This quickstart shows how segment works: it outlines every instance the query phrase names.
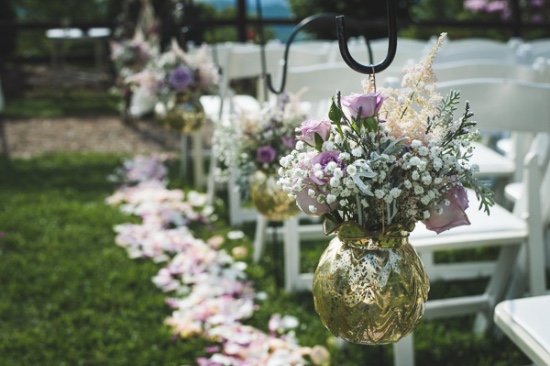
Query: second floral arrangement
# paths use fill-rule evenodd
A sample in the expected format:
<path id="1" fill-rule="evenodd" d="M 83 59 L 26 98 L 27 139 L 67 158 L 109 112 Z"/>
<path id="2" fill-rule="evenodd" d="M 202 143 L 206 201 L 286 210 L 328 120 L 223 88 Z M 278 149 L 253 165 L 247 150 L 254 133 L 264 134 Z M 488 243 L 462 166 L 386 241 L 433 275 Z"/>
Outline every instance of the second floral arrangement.
<path id="1" fill-rule="evenodd" d="M 259 212 L 272 221 L 281 221 L 297 214 L 299 210 L 294 201 L 283 191 L 277 186 L 279 159 L 291 152 L 295 145 L 295 130 L 304 119 L 304 114 L 301 110 L 299 98 L 284 93 L 278 99 L 276 104 L 266 104 L 259 112 L 248 112 L 236 113 L 228 123 L 217 126 L 214 136 L 214 153 L 217 157 L 218 165 L 217 178 L 222 180 L 233 179 L 238 186 L 243 199 L 251 198 Z"/>

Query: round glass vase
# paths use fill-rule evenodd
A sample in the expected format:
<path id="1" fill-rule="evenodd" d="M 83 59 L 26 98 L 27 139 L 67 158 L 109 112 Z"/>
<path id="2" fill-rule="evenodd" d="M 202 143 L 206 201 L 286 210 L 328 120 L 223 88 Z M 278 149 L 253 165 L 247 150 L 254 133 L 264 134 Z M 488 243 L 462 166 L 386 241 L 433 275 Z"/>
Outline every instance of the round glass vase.
<path id="1" fill-rule="evenodd" d="M 281 188 L 277 186 L 278 174 L 272 173 L 262 170 L 257 170 L 253 175 L 250 182 L 250 194 L 251 200 L 258 212 L 271 221 L 282 222 L 295 216 L 301 211 L 296 204 L 296 200 L 288 197 L 288 194 L 284 192 Z"/>
<path id="2" fill-rule="evenodd" d="M 204 110 L 199 97 L 191 93 L 177 93 L 175 97 L 165 102 L 159 102 L 155 107 L 155 117 L 160 124 L 167 128 L 184 134 L 188 134 L 198 130 L 203 127 L 206 118 Z"/>
<path id="3" fill-rule="evenodd" d="M 333 238 L 321 258 L 314 276 L 313 287 L 314 306 L 324 325 L 335 335 L 353 343 L 368 345 L 376 345 L 396 342 L 413 331 L 423 315 L 430 286 L 428 277 L 420 259 L 408 240 L 409 232 L 398 228 L 387 230 L 382 234 L 365 232 L 359 225 L 351 222 L 343 224 L 336 228 L 337 236 Z"/>

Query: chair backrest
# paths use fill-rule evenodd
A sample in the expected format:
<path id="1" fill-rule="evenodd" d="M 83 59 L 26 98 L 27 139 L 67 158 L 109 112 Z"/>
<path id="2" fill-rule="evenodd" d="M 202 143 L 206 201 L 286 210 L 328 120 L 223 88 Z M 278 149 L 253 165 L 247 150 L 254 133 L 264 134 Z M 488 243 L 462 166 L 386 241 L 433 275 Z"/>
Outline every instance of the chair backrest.
<path id="1" fill-rule="evenodd" d="M 484 78 L 493 78 L 512 79 L 530 82 L 546 82 L 550 81 L 549 73 L 550 68 L 535 68 L 530 66 L 513 64 L 508 62 L 504 62 L 499 60 L 463 60 L 457 61 L 434 64 L 434 71 L 437 77 L 440 82 L 461 79 Z"/>
<path id="2" fill-rule="evenodd" d="M 548 164 L 549 146 L 549 136 L 546 132 L 536 135 L 529 151 L 524 157 L 524 181 L 522 194 L 514 207 L 514 213 L 526 219 L 529 234 L 528 241 L 528 249 L 521 252 L 516 271 L 520 277 L 527 275 L 529 279 L 529 291 L 531 295 L 541 295 L 547 292 L 546 270 L 550 265 L 550 248 L 548 228 L 550 224 L 550 168 Z"/>
<path id="3" fill-rule="evenodd" d="M 506 43 L 488 39 L 476 38 L 469 38 L 471 39 L 453 40 L 446 42 L 438 53 L 435 59 L 435 63 L 451 62 L 463 60 L 497 60 L 504 62 L 515 63 L 516 59 L 515 48 L 511 45 Z"/>
<path id="4" fill-rule="evenodd" d="M 512 149 L 515 153 L 511 158 L 516 168 L 513 179 L 518 180 L 522 178 L 523 171 L 519 167 L 523 166 L 523 159 L 532 138 L 539 133 L 550 133 L 550 84 L 535 83 L 499 78 L 481 78 L 479 79 L 463 79 L 439 83 L 438 88 L 442 94 L 447 94 L 451 89 L 460 91 L 462 102 L 470 101 L 471 110 L 474 114 L 473 118 L 478 124 L 478 128 L 486 134 L 499 135 L 513 134 L 514 138 L 514 145 Z M 464 111 L 460 107 L 456 112 L 457 116 Z"/>
<path id="5" fill-rule="evenodd" d="M 501 130 L 534 133 L 543 132 L 550 132 L 550 85 L 500 78 L 480 78 L 478 79 L 465 79 L 443 82 L 438 84 L 438 88 L 441 93 L 445 94 L 452 89 L 460 91 L 462 101 L 471 101 L 471 109 L 474 113 L 474 118 L 478 123 L 479 129 L 490 130 Z M 462 113 L 459 109 L 456 113 Z"/>

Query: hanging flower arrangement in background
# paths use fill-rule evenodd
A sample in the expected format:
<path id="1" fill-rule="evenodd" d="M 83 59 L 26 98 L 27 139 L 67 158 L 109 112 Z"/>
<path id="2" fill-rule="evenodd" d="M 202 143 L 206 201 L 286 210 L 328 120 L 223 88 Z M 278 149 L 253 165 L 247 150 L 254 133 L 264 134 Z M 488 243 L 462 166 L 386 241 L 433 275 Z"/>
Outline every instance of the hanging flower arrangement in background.
<path id="1" fill-rule="evenodd" d="M 136 117 L 142 116 L 148 113 L 154 112 L 157 120 L 166 127 L 170 128 L 179 132 L 188 133 L 200 128 L 205 118 L 204 112 L 200 100 L 200 96 L 208 94 L 216 94 L 219 81 L 219 74 L 218 69 L 211 59 L 204 45 L 198 49 L 188 53 L 184 52 L 174 39 L 170 49 L 151 59 L 142 71 L 125 79 L 126 83 L 132 85 L 132 99 L 130 105 L 130 114 Z"/>
<path id="2" fill-rule="evenodd" d="M 244 198 L 250 197 L 260 213 L 274 221 L 281 221 L 296 215 L 299 211 L 294 201 L 289 199 L 286 194 L 276 184 L 278 177 L 279 159 L 289 153 L 295 146 L 295 130 L 303 120 L 305 115 L 302 111 L 298 97 L 286 94 L 282 94 L 275 105 L 266 105 L 260 112 L 245 112 L 235 115 L 230 123 L 218 126 L 214 134 L 214 150 L 219 166 L 217 177 L 223 179 L 236 179 L 237 183 Z M 228 177 L 234 168 L 238 172 L 235 177 Z"/>

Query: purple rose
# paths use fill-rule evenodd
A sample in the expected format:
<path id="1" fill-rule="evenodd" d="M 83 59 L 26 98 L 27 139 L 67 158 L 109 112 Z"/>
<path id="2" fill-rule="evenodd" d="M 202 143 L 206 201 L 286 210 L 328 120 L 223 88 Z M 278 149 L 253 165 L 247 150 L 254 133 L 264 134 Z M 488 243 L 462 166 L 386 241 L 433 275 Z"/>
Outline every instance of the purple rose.
<path id="1" fill-rule="evenodd" d="M 297 138 L 312 146 L 316 145 L 315 137 L 316 133 L 324 142 L 328 137 L 332 123 L 328 120 L 320 120 L 310 119 L 303 122 L 300 127 L 296 128 L 296 132 L 300 133 Z"/>
<path id="2" fill-rule="evenodd" d="M 270 163 L 274 161 L 276 157 L 277 153 L 275 149 L 270 146 L 263 146 L 257 149 L 257 158 L 259 162 L 264 163 Z"/>
<path id="3" fill-rule="evenodd" d="M 338 167 L 343 167 L 343 162 L 339 160 L 340 151 L 326 151 L 318 154 L 313 157 L 311 161 L 311 166 L 310 179 L 315 183 L 319 185 L 323 185 L 327 184 L 330 179 L 334 175 L 331 173 L 327 173 L 326 170 L 328 163 L 335 162 Z M 314 169 L 317 164 L 319 164 L 321 168 L 319 171 Z M 322 176 L 320 173 L 317 172 L 322 172 Z"/>
<path id="4" fill-rule="evenodd" d="M 461 225 L 469 225 L 470 223 L 466 214 L 465 211 L 468 207 L 468 199 L 466 189 L 461 185 L 457 185 L 447 192 L 443 198 L 443 200 L 447 200 L 451 203 L 448 205 L 441 203 L 430 208 L 430 217 L 423 222 L 428 230 L 434 231 L 438 234 L 442 232 Z"/>
<path id="5" fill-rule="evenodd" d="M 353 93 L 347 96 L 341 98 L 341 102 L 342 106 L 346 113 L 348 117 L 358 117 L 359 109 L 361 109 L 361 114 L 359 117 L 363 118 L 367 118 L 375 116 L 378 112 L 382 105 L 385 98 L 378 93 L 373 93 L 363 94 Z"/>
<path id="6" fill-rule="evenodd" d="M 320 194 L 325 195 L 326 193 L 322 188 L 318 186 L 311 180 L 306 178 L 304 181 L 305 186 L 300 192 L 295 192 L 296 196 L 296 202 L 298 206 L 302 211 L 308 215 L 313 216 L 319 216 L 331 211 L 335 210 L 338 206 L 338 201 L 336 201 L 331 204 L 326 203 L 318 203 L 317 198 Z M 310 189 L 314 191 L 314 197 L 311 197 L 309 194 Z M 313 211 L 311 210 L 313 207 Z"/>
<path id="7" fill-rule="evenodd" d="M 295 139 L 293 136 L 284 136 L 283 135 L 282 140 L 283 145 L 289 148 L 294 148 L 296 140 Z"/>
<path id="8" fill-rule="evenodd" d="M 178 92 L 182 92 L 194 83 L 194 77 L 192 71 L 188 68 L 184 66 L 180 66 L 172 70 L 169 74 L 168 83 Z"/>

